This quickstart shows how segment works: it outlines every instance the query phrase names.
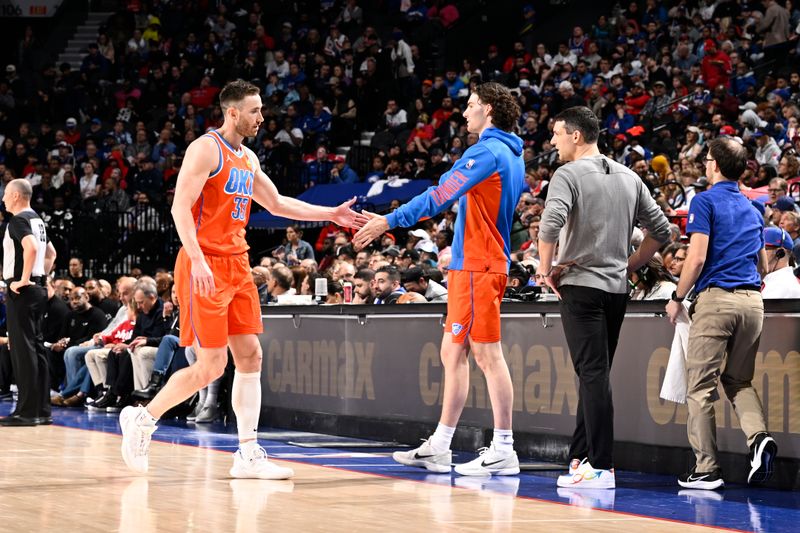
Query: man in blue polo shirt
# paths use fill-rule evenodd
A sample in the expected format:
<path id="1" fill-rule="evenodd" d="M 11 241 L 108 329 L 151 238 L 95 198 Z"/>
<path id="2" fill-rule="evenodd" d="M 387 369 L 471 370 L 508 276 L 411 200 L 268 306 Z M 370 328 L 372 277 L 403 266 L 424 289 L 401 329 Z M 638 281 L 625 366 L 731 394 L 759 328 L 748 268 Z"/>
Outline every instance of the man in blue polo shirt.
<path id="1" fill-rule="evenodd" d="M 746 167 L 747 151 L 740 143 L 727 136 L 711 141 L 706 159 L 706 175 L 713 187 L 694 198 L 690 207 L 686 233 L 691 234 L 689 249 L 678 286 L 666 308 L 673 325 L 682 308 L 681 302 L 694 286 L 697 297 L 690 309 L 692 320 L 689 335 L 687 360 L 688 396 L 688 438 L 696 457 L 696 464 L 693 470 L 678 477 L 678 482 L 682 487 L 712 490 L 724 485 L 717 457 L 714 404 L 720 378 L 726 395 L 733 405 L 750 448 L 750 466 L 747 483 L 763 483 L 770 477 L 777 446 L 767 431 L 762 404 L 751 382 L 763 324 L 763 305 L 759 267 L 763 270 L 766 264 L 762 217 L 739 190 L 737 181 Z"/>

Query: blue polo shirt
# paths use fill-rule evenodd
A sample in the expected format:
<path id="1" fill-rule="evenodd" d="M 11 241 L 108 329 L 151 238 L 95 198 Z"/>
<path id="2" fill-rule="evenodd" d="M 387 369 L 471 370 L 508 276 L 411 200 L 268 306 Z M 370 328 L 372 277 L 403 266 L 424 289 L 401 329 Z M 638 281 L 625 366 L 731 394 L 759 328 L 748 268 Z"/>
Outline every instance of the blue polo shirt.
<path id="1" fill-rule="evenodd" d="M 701 233 L 709 236 L 709 246 L 704 267 L 695 285 L 695 291 L 699 292 L 710 286 L 728 289 L 743 286 L 761 286 L 761 279 L 757 268 L 759 252 L 764 247 L 763 228 L 763 218 L 746 197 L 740 193 L 737 182 L 724 181 L 714 184 L 710 189 L 695 196 L 690 205 L 687 227 L 687 234 Z"/>

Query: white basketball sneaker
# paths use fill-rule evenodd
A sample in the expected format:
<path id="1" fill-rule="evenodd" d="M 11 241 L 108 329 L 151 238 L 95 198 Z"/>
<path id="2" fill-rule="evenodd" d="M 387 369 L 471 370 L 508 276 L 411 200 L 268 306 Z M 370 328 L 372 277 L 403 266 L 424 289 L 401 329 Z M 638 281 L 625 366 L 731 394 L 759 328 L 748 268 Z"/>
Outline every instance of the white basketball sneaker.
<path id="1" fill-rule="evenodd" d="M 138 473 L 146 473 L 148 469 L 148 458 L 151 436 L 156 429 L 156 425 L 148 422 L 151 418 L 144 407 L 129 406 L 124 408 L 120 414 L 119 422 L 122 432 L 122 440 L 121 449 L 123 458 L 127 466 L 132 470 Z"/>
<path id="2" fill-rule="evenodd" d="M 611 489 L 615 488 L 615 475 L 614 470 L 597 469 L 591 466 L 588 459 L 584 459 L 575 471 L 566 475 L 559 476 L 557 483 L 557 487 L 572 488 Z"/>
<path id="3" fill-rule="evenodd" d="M 230 471 L 231 477 L 241 479 L 256 479 L 277 480 L 290 479 L 294 474 L 292 469 L 276 465 L 268 460 L 267 454 L 263 447 L 259 446 L 255 446 L 249 451 L 238 449 L 234 454 L 234 464 Z"/>
<path id="4" fill-rule="evenodd" d="M 442 453 L 435 453 L 430 446 L 430 438 L 423 442 L 423 444 L 417 448 L 409 451 L 400 451 L 394 452 L 392 456 L 395 461 L 401 464 L 409 466 L 421 467 L 436 473 L 449 473 L 451 470 L 452 456 L 452 452 L 448 450 Z"/>
<path id="5" fill-rule="evenodd" d="M 455 471 L 459 474 L 466 476 L 512 475 L 519 474 L 520 470 L 518 458 L 515 451 L 507 452 L 502 452 L 496 449 L 493 441 L 488 448 L 480 448 L 478 457 L 471 462 L 455 466 Z"/>

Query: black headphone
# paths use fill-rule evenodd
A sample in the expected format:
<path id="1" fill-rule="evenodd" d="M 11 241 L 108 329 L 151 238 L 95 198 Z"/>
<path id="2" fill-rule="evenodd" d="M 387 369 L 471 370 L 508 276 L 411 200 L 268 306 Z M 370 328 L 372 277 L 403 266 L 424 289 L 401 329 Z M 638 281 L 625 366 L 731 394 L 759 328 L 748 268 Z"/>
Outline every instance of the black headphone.
<path id="1" fill-rule="evenodd" d="M 783 247 L 783 243 L 786 238 L 787 238 L 787 234 L 783 228 L 780 228 L 781 234 L 781 241 L 779 249 L 776 251 L 775 256 L 777 259 L 781 259 L 785 257 L 786 256 L 786 252 L 784 248 Z"/>

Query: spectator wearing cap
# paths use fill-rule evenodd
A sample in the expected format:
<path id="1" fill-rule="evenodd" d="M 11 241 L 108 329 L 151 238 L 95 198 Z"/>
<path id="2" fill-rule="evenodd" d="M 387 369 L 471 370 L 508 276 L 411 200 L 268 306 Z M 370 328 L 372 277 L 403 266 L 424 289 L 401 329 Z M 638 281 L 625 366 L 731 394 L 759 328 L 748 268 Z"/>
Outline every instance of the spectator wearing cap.
<path id="1" fill-rule="evenodd" d="M 447 289 L 432 279 L 427 275 L 421 267 L 414 266 L 402 272 L 401 279 L 402 285 L 407 292 L 414 292 L 423 295 L 428 302 L 433 303 L 442 303 L 447 301 Z"/>
<path id="2" fill-rule="evenodd" d="M 793 213 L 797 213 L 797 208 L 796 203 L 791 196 L 781 196 L 771 205 L 772 211 L 771 221 L 775 225 L 779 225 L 780 222 L 784 213 L 788 212 Z"/>
<path id="3" fill-rule="evenodd" d="M 425 230 L 421 228 L 417 228 L 419 229 L 412 230 L 408 232 L 409 238 L 409 244 L 415 249 L 419 249 L 420 244 L 425 241 L 431 241 L 431 235 Z"/>
<path id="4" fill-rule="evenodd" d="M 404 249 L 399 252 L 397 259 L 397 263 L 400 269 L 404 270 L 409 268 L 413 265 L 416 265 L 420 260 L 420 254 L 418 250 L 414 249 Z"/>
<path id="5" fill-rule="evenodd" d="M 666 116 L 669 112 L 669 103 L 672 99 L 666 93 L 666 85 L 662 80 L 658 80 L 653 83 L 653 97 L 649 99 L 642 109 L 641 114 L 644 120 L 657 120 Z"/>
<path id="6" fill-rule="evenodd" d="M 395 265 L 380 267 L 375 273 L 374 284 L 376 296 L 373 304 L 379 305 L 395 304 L 401 295 L 407 292 L 400 282 L 401 278 L 400 272 Z"/>
<path id="7" fill-rule="evenodd" d="M 635 117 L 638 117 L 647 103 L 652 98 L 645 90 L 645 85 L 640 81 L 634 84 L 630 91 L 626 95 L 624 99 L 627 112 Z"/>
<path id="8" fill-rule="evenodd" d="M 392 265 L 399 264 L 399 258 L 403 254 L 405 250 L 401 250 L 397 245 L 391 244 L 382 250 L 381 250 L 380 254 L 387 263 Z M 374 265 L 371 261 L 370 268 L 374 270 Z"/>
<path id="9" fill-rule="evenodd" d="M 70 145 L 74 147 L 80 145 L 82 142 L 82 134 L 78 128 L 78 124 L 77 120 L 73 117 L 68 117 L 65 122 L 66 129 L 64 133 L 64 141 Z"/>
<path id="10" fill-rule="evenodd" d="M 333 184 L 349 184 L 356 183 L 360 180 L 357 174 L 349 165 L 347 165 L 345 156 L 337 154 L 334 158 L 334 164 L 330 171 L 330 177 L 329 182 Z"/>
<path id="11" fill-rule="evenodd" d="M 759 129 L 751 135 L 755 140 L 757 148 L 755 154 L 755 158 L 761 167 L 769 166 L 773 168 L 777 171 L 781 154 L 781 150 L 773 138 L 762 129 Z"/>
<path id="12" fill-rule="evenodd" d="M 718 49 L 716 42 L 712 39 L 707 39 L 704 43 L 704 54 L 701 67 L 703 79 L 707 87 L 711 88 L 721 84 L 727 88 L 729 84 L 730 74 L 732 70 L 730 58 L 724 51 Z"/>
<path id="13" fill-rule="evenodd" d="M 764 236 L 766 255 L 766 274 L 763 279 L 762 298 L 767 299 L 800 299 L 800 282 L 793 272 L 794 261 L 792 253 L 795 244 L 788 232 L 781 228 L 769 227 L 764 229 Z"/>

